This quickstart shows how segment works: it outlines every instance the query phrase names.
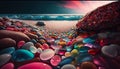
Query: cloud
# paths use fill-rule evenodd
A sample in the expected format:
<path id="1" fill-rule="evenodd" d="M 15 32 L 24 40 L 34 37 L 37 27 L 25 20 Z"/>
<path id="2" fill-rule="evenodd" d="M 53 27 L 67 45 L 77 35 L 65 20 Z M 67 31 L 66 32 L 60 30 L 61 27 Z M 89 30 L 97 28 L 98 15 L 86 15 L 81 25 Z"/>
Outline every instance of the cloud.
<path id="1" fill-rule="evenodd" d="M 116 1 L 66 1 L 66 3 L 62 4 L 61 5 L 66 8 L 73 10 L 78 14 L 84 14 L 88 13 L 93 10 L 96 9 L 96 8 L 109 3 L 114 2 Z"/>

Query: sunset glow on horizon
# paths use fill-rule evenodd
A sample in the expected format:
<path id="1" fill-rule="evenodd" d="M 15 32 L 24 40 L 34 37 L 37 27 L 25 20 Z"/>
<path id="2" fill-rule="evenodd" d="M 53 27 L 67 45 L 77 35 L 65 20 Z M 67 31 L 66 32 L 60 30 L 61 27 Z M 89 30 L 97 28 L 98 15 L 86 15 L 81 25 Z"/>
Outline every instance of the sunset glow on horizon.
<path id="1" fill-rule="evenodd" d="M 115 2 L 116 1 L 66 1 L 66 3 L 61 5 L 63 6 L 63 7 L 74 10 L 76 13 L 83 14 L 89 13 L 91 11 L 99 7 L 110 3 Z"/>

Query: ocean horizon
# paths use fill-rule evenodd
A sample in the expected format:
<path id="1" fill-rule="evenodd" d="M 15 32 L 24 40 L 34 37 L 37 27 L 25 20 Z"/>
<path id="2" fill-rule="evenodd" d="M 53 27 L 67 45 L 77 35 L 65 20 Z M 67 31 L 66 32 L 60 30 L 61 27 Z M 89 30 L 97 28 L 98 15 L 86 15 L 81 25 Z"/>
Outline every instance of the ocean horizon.
<path id="1" fill-rule="evenodd" d="M 48 21 L 53 20 L 69 20 L 69 21 L 73 20 L 77 20 L 81 19 L 84 15 L 80 14 L 0 14 L 0 17 L 7 17 L 13 19 L 27 20 L 44 20 Z"/>

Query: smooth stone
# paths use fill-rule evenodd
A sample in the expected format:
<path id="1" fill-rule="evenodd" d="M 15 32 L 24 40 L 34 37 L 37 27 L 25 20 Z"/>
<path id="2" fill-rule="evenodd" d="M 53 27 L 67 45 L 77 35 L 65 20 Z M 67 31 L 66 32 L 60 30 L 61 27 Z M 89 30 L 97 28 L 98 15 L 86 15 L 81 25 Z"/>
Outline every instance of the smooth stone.
<path id="1" fill-rule="evenodd" d="M 17 68 L 23 65 L 28 64 L 34 62 L 40 62 L 41 61 L 39 57 L 34 57 L 33 59 L 25 61 L 19 62 L 14 62 L 15 66 L 15 68 Z"/>
<path id="2" fill-rule="evenodd" d="M 32 39 L 37 39 L 38 37 L 38 36 L 28 32 L 29 33 L 26 33 L 27 36 Z"/>
<path id="3" fill-rule="evenodd" d="M 5 48 L 16 46 L 16 41 L 10 38 L 4 38 L 0 39 L 0 48 L 1 50 Z"/>
<path id="4" fill-rule="evenodd" d="M 63 59 L 67 58 L 65 56 L 61 56 L 62 60 Z"/>
<path id="5" fill-rule="evenodd" d="M 65 55 L 65 52 L 67 51 L 63 50 L 59 50 L 58 53 L 60 55 Z"/>
<path id="6" fill-rule="evenodd" d="M 25 41 L 19 41 L 17 45 L 19 49 L 20 48 L 25 44 Z"/>
<path id="7" fill-rule="evenodd" d="M 72 45 L 72 41 L 70 41 L 66 44 L 69 46 Z"/>
<path id="8" fill-rule="evenodd" d="M 76 39 L 77 42 L 79 42 L 83 41 L 84 38 L 80 36 L 77 36 Z"/>
<path id="9" fill-rule="evenodd" d="M 15 29 L 11 27 L 7 27 L 6 30 L 14 31 Z"/>
<path id="10" fill-rule="evenodd" d="M 7 27 L 8 26 L 11 26 L 12 23 L 10 22 L 6 22 Z"/>
<path id="11" fill-rule="evenodd" d="M 94 39 L 90 38 L 85 38 L 85 40 L 84 38 L 82 42 L 85 43 L 94 43 L 96 41 Z"/>
<path id="12" fill-rule="evenodd" d="M 76 49 L 74 49 L 70 52 L 72 53 L 70 54 L 75 56 L 79 54 L 78 50 Z"/>
<path id="13" fill-rule="evenodd" d="M 12 59 L 17 62 L 20 62 L 30 60 L 34 58 L 34 54 L 27 50 L 23 49 L 19 49 L 15 51 L 12 55 Z"/>
<path id="14" fill-rule="evenodd" d="M 71 62 L 75 59 L 72 57 L 68 57 L 63 59 L 62 60 L 59 64 L 60 66 L 64 66 L 62 65 L 73 63 Z"/>
<path id="15" fill-rule="evenodd" d="M 40 59 L 43 60 L 48 60 L 52 58 L 55 54 L 55 52 L 51 49 L 45 49 L 40 55 Z"/>
<path id="16" fill-rule="evenodd" d="M 80 43 L 76 43 L 75 45 L 74 43 L 74 49 L 78 49 L 78 50 L 83 46 L 84 46 L 82 43 L 78 44 Z"/>
<path id="17" fill-rule="evenodd" d="M 75 69 L 77 68 L 73 65 L 71 64 L 67 64 L 63 66 L 62 65 L 61 69 Z"/>
<path id="18" fill-rule="evenodd" d="M 86 54 L 82 55 L 81 55 L 77 57 L 77 63 L 80 63 L 88 61 L 92 61 L 93 60 L 92 56 L 88 54 L 89 55 L 84 55 Z"/>
<path id="19" fill-rule="evenodd" d="M 52 43 L 50 44 L 54 44 L 55 40 L 56 39 L 50 38 L 46 40 L 48 41 L 46 42 Z"/>
<path id="20" fill-rule="evenodd" d="M 33 39 L 28 42 L 31 42 L 35 44 L 38 42 L 34 39 Z"/>
<path id="21" fill-rule="evenodd" d="M 48 49 L 49 49 L 49 45 L 46 43 L 45 42 L 42 46 L 42 48 L 43 50 Z"/>
<path id="22" fill-rule="evenodd" d="M 33 59 L 25 61 L 19 62 L 14 62 L 15 68 L 17 68 L 23 65 L 28 64 L 34 62 L 40 62 L 41 61 L 39 57 L 34 57 Z"/>
<path id="23" fill-rule="evenodd" d="M 113 46 L 117 48 L 119 50 L 120 50 L 120 46 L 116 44 L 111 44 L 108 46 Z"/>
<path id="24" fill-rule="evenodd" d="M 106 33 L 98 33 L 98 38 L 99 38 L 103 39 L 108 37 L 108 34 Z"/>
<path id="25" fill-rule="evenodd" d="M 33 63 L 29 63 L 19 67 L 18 69 L 51 69 L 53 68 L 49 65 L 41 62 L 31 62 Z"/>
<path id="26" fill-rule="evenodd" d="M 97 69 L 96 65 L 91 62 L 83 62 L 80 67 L 80 69 Z"/>
<path id="27" fill-rule="evenodd" d="M 87 53 L 90 48 L 85 46 L 84 46 L 79 49 L 79 53 Z"/>
<path id="28" fill-rule="evenodd" d="M 26 43 L 22 46 L 22 50 L 23 49 L 29 50 L 31 46 L 35 46 L 34 45 L 32 42 L 28 42 Z"/>
<path id="29" fill-rule="evenodd" d="M 118 51 L 116 47 L 114 46 L 104 46 L 104 48 L 103 46 L 101 50 L 103 54 L 107 56 L 112 58 L 118 56 Z"/>
<path id="30" fill-rule="evenodd" d="M 73 49 L 71 47 L 66 47 L 67 52 L 69 52 Z"/>
<path id="31" fill-rule="evenodd" d="M 40 48 L 38 48 L 37 51 L 38 53 L 42 53 L 42 49 Z"/>
<path id="32" fill-rule="evenodd" d="M 104 62 L 99 58 L 94 58 L 93 60 L 94 64 L 96 64 L 98 66 L 104 66 Z"/>
<path id="33" fill-rule="evenodd" d="M 101 39 L 99 44 L 101 45 L 99 46 L 104 46 L 109 44 L 110 42 L 110 40 L 108 39 Z"/>
<path id="34" fill-rule="evenodd" d="M 0 56 L 0 66 L 6 63 L 11 59 L 11 55 L 9 54 L 3 54 L 1 55 Z"/>
<path id="35" fill-rule="evenodd" d="M 8 47 L 10 48 L 6 48 L 0 51 L 0 54 L 12 54 L 15 50 L 15 48 L 13 47 Z"/>
<path id="36" fill-rule="evenodd" d="M 71 55 L 71 53 L 69 52 L 65 52 L 65 57 L 70 57 Z"/>
<path id="37" fill-rule="evenodd" d="M 96 44 L 93 44 L 87 43 L 83 45 L 86 46 L 90 48 L 99 48 L 100 46 Z"/>
<path id="38" fill-rule="evenodd" d="M 58 55 L 56 55 L 52 57 L 50 61 L 51 65 L 56 66 L 61 62 L 61 57 Z"/>
<path id="39" fill-rule="evenodd" d="M 1 69 L 14 69 L 14 64 L 12 63 L 8 63 L 6 64 L 0 68 Z"/>
<path id="40" fill-rule="evenodd" d="M 35 47 L 40 48 L 43 46 L 39 43 L 37 43 L 36 42 Z"/>
<path id="41" fill-rule="evenodd" d="M 98 67 L 98 69 L 107 69 L 104 67 Z"/>
<path id="42" fill-rule="evenodd" d="M 88 53 L 92 55 L 96 55 L 97 54 L 99 50 L 97 49 L 90 49 L 89 48 Z"/>
<path id="43" fill-rule="evenodd" d="M 11 38 L 17 42 L 22 41 L 20 40 L 28 41 L 31 39 L 26 35 L 24 33 L 12 31 L 4 30 L 0 30 L 0 39 L 5 38 Z M 20 38 L 17 38 L 18 37 Z"/>
<path id="44" fill-rule="evenodd" d="M 30 52 L 35 53 L 36 53 L 38 49 L 34 46 L 30 46 L 30 50 L 29 48 Z"/>

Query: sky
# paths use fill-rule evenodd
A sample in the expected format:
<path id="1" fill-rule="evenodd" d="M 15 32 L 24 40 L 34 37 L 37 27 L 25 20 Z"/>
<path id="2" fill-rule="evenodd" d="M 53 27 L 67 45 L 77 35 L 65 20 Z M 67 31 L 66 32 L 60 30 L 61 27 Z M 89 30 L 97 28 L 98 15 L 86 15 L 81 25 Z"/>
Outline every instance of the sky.
<path id="1" fill-rule="evenodd" d="M 2 13 L 7 14 L 85 14 L 95 9 L 96 8 L 109 3 L 113 2 L 115 1 L 74 1 L 70 0 L 72 1 L 1 1 L 0 4 L 1 5 L 0 7 L 0 11 L 1 15 Z"/>

